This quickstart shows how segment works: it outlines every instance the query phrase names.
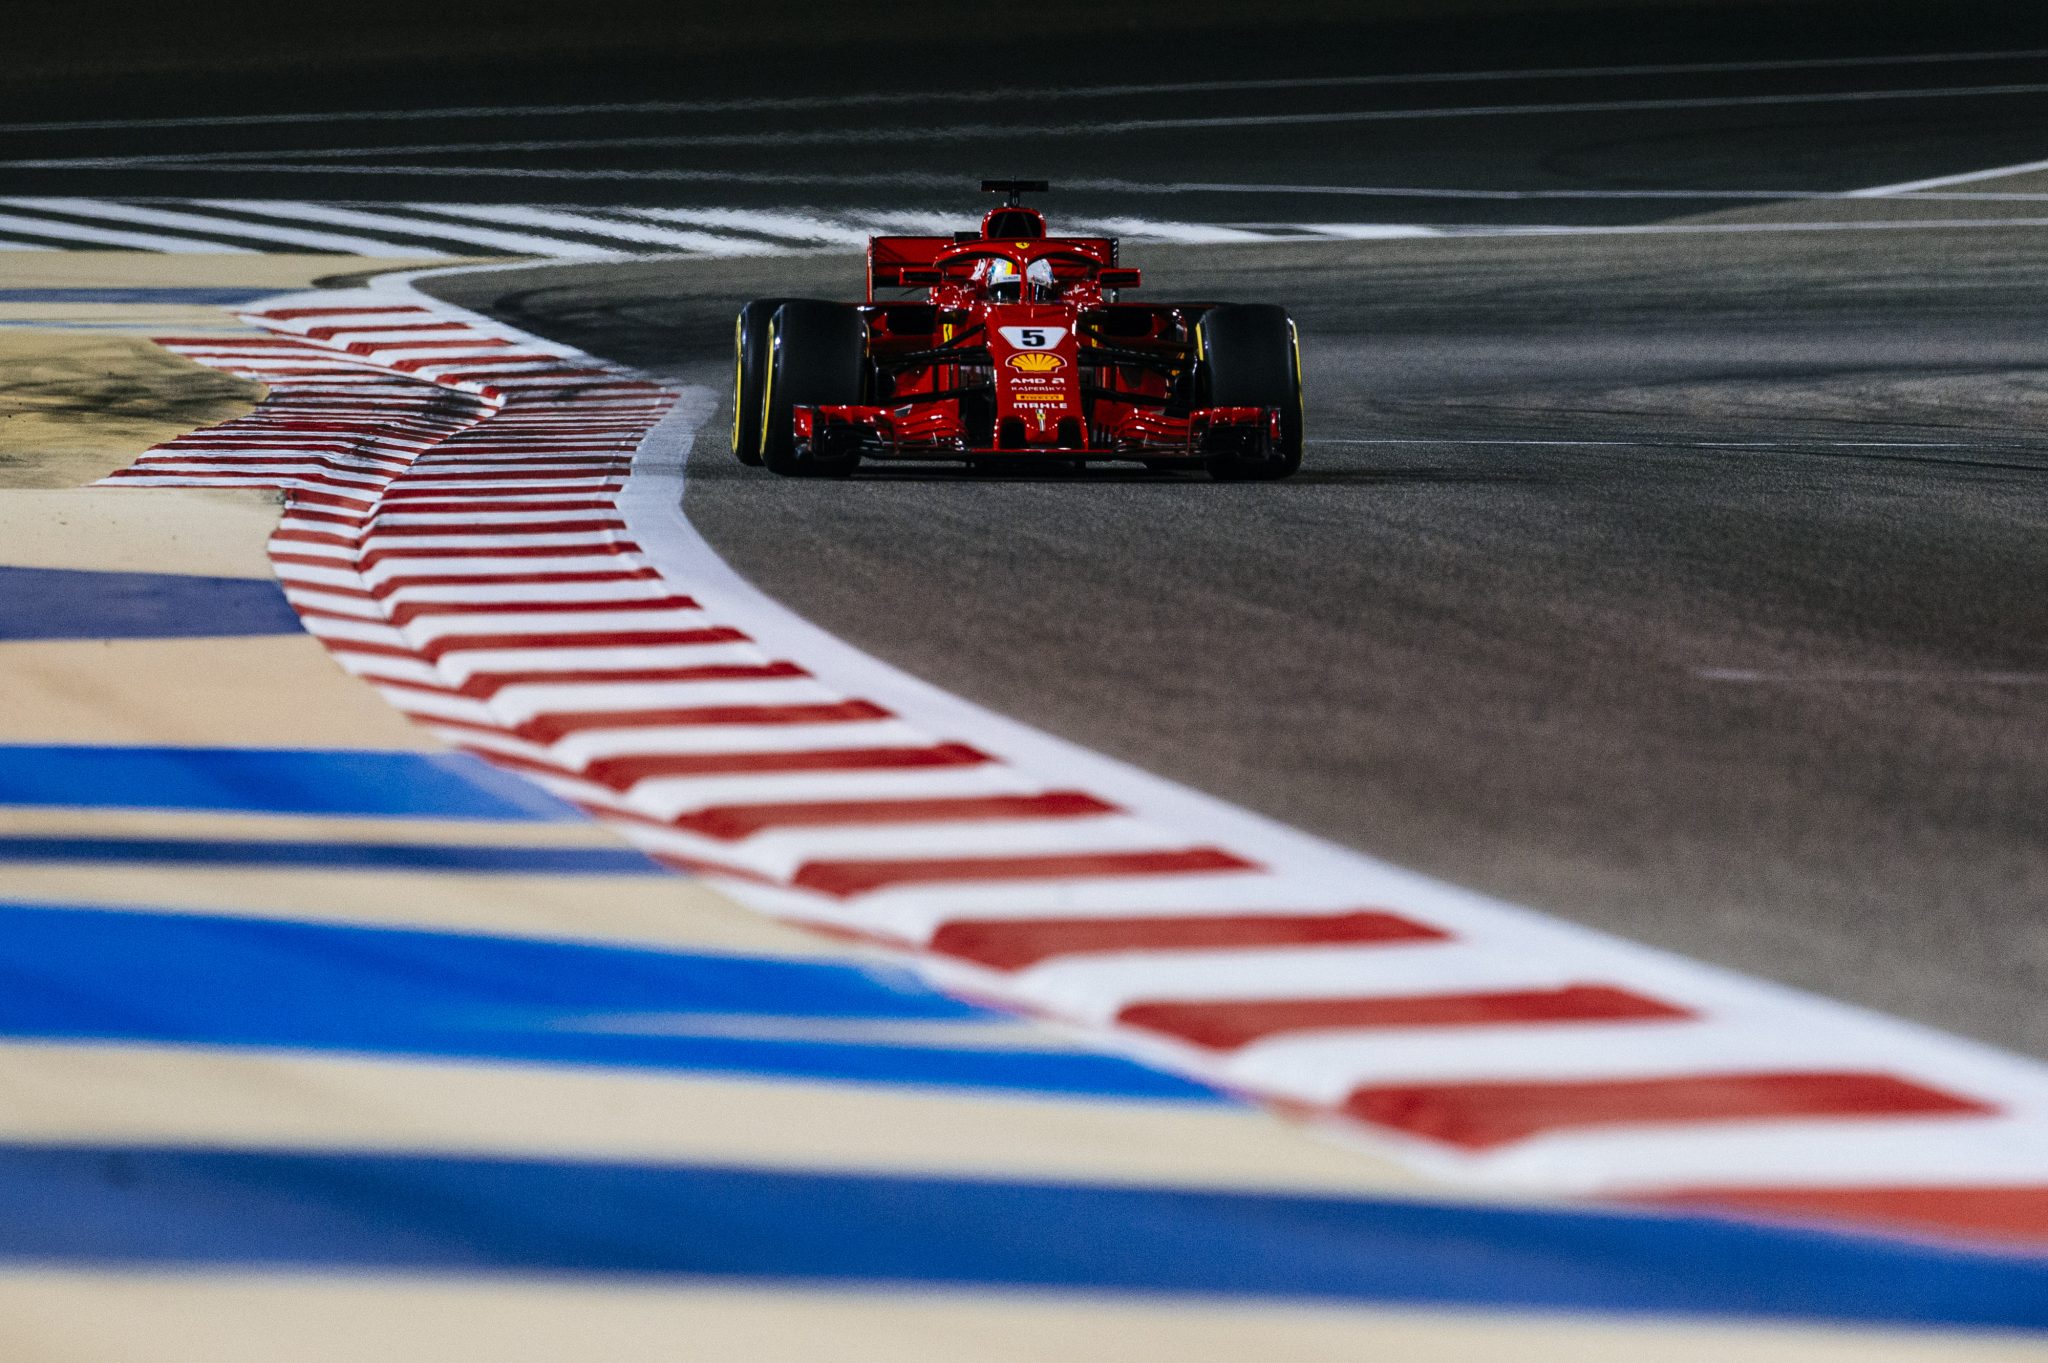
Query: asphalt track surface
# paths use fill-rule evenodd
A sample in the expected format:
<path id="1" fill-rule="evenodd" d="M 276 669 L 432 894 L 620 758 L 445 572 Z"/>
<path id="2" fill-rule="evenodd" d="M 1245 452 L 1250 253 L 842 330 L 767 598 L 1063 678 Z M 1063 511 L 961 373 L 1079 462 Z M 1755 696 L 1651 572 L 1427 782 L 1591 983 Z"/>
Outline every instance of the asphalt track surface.
<path id="1" fill-rule="evenodd" d="M 1640 940 L 2024 1050 L 2048 1054 L 2048 945 L 2037 910 L 2048 887 L 2048 649 L 2040 333 L 2048 281 L 2035 232 L 2019 230 L 1541 238 L 1153 249 L 1143 255 L 1154 295 L 1281 300 L 1303 325 L 1311 417 L 1307 468 L 1286 484 L 1239 486 L 1100 470 L 1081 477 L 988 478 L 927 469 L 808 484 L 737 466 L 716 418 L 692 453 L 687 514 L 742 574 L 838 636 L 983 704 L 1317 833 L 1439 876 Z M 859 262 L 838 258 L 563 267 L 439 279 L 433 291 L 612 357 L 708 385 L 728 382 L 730 311 L 758 293 L 852 293 Z"/>

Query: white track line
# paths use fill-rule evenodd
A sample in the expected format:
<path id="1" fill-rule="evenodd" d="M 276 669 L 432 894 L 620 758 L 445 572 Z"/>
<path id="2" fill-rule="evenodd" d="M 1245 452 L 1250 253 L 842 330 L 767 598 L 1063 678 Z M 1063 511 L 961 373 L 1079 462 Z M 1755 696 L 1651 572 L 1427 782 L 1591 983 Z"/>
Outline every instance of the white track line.
<path id="1" fill-rule="evenodd" d="M 241 212 L 371 230 L 379 229 L 406 236 L 466 243 L 494 248 L 507 254 L 604 259 L 619 253 L 586 244 L 560 241 L 554 238 L 463 224 L 307 201 L 200 199 L 197 203 Z"/>
<path id="2" fill-rule="evenodd" d="M 1961 184 L 1971 183 L 2048 170 L 2048 160 L 2033 161 L 1894 184 L 1871 187 L 1850 192 L 1846 197 L 1886 197 L 1905 194 L 1915 194 L 1924 190 L 1936 190 Z"/>
<path id="3" fill-rule="evenodd" d="M 735 255 L 770 253 L 780 249 L 770 245 L 706 232 L 659 227 L 648 222 L 619 221 L 589 212 L 562 208 L 516 205 L 445 204 L 417 201 L 403 206 L 414 211 L 478 219 L 521 227 L 596 235 L 640 246 L 655 246 L 666 250 Z"/>
<path id="4" fill-rule="evenodd" d="M 254 222 L 194 212 L 186 208 L 153 207 L 103 199 L 54 197 L 48 198 L 0 198 L 0 204 L 32 211 L 37 209 L 149 226 L 231 236 L 320 251 L 367 255 L 389 254 L 392 244 L 371 238 Z M 407 253 L 425 257 L 439 257 L 447 253 L 412 246 Z"/>
<path id="5" fill-rule="evenodd" d="M 1456 229 L 1455 235 L 1488 236 L 1659 235 L 1730 235 L 1816 232 L 1880 232 L 1885 231 L 2011 229 L 2048 227 L 2048 218 L 2003 218 L 1724 223 L 1669 223 L 1611 226 L 1517 226 Z"/>
<path id="6" fill-rule="evenodd" d="M 52 219 L 29 217 L 13 213 L 0 213 L 0 232 L 12 232 L 46 239 L 161 253 L 186 254 L 257 254 L 254 249 L 181 237 L 91 226 Z"/>
<path id="7" fill-rule="evenodd" d="M 706 228 L 725 228 L 790 241 L 859 247 L 864 249 L 871 234 L 859 228 L 835 221 L 823 214 L 795 210 L 783 212 L 721 209 L 621 208 L 610 211 L 634 217 Z"/>
<path id="8" fill-rule="evenodd" d="M 1842 191 L 1803 191 L 1748 189 L 1593 189 L 1567 188 L 1498 190 L 1412 186 L 1378 186 L 1189 182 L 1150 182 L 1115 180 L 1077 180 L 1061 182 L 1060 189 L 1143 194 L 1229 194 L 1390 198 L 1459 201 L 1659 201 L 1720 200 L 1764 202 L 1826 201 L 1870 197 L 1879 192 L 1865 189 Z M 1929 200 L 1969 202 L 2048 201 L 2048 193 L 1928 193 L 1915 195 Z M 2038 167 L 2017 167 L 1953 178 L 1966 181 L 2048 166 L 2046 161 Z M 1883 193 L 1897 192 L 1888 186 Z"/>
<path id="9" fill-rule="evenodd" d="M 1924 685 L 1959 685 L 1982 684 L 2008 686 L 2048 685 L 2048 670 L 1965 670 L 1816 668 L 1801 669 L 1694 668 L 1691 673 L 1702 680 L 1746 684 L 1826 685 L 1835 684 Z"/>

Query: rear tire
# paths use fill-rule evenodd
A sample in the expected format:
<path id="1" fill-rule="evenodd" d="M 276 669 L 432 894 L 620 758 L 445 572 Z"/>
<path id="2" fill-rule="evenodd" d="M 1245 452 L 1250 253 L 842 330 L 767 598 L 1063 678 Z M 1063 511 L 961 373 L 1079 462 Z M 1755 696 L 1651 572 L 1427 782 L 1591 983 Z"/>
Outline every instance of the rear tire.
<path id="1" fill-rule="evenodd" d="M 761 424 L 762 388 L 766 374 L 768 328 L 774 314 L 789 299 L 773 298 L 751 301 L 738 312 L 735 325 L 735 362 L 733 404 L 732 452 L 742 465 L 757 466 L 761 464 Z"/>
<path id="2" fill-rule="evenodd" d="M 852 305 L 808 300 L 789 300 L 773 313 L 767 333 L 765 375 L 761 400 L 761 459 L 770 471 L 786 476 L 847 476 L 861 459 L 857 440 L 839 439 L 798 442 L 793 434 L 793 406 L 855 405 L 864 400 L 867 366 L 867 324 Z"/>
<path id="3" fill-rule="evenodd" d="M 1214 452 L 1206 462 L 1211 477 L 1221 481 L 1282 479 L 1298 470 L 1302 459 L 1304 414 L 1296 327 L 1280 306 L 1224 304 L 1207 309 L 1195 327 L 1201 406 L 1254 406 L 1281 409 L 1281 436 L 1263 451 L 1231 450 Z"/>

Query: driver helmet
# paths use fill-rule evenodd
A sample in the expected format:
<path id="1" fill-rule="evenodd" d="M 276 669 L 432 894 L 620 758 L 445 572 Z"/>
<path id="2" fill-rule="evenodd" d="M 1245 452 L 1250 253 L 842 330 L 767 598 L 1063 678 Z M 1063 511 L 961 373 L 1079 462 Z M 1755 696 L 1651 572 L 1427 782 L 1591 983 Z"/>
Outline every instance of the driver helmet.
<path id="1" fill-rule="evenodd" d="M 1039 303 L 1057 301 L 1058 294 L 1051 261 L 1041 257 L 1028 263 L 1025 273 L 1026 291 L 1030 301 Z"/>
<path id="2" fill-rule="evenodd" d="M 987 259 L 982 267 L 980 280 L 990 301 L 999 303 L 1020 301 L 1022 294 L 1023 276 L 1014 262 L 1000 257 Z"/>

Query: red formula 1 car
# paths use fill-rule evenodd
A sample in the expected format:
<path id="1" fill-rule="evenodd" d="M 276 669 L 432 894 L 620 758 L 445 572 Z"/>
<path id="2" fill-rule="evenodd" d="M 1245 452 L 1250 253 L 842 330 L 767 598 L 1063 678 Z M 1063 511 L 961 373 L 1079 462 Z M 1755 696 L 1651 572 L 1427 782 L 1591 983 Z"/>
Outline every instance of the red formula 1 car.
<path id="1" fill-rule="evenodd" d="M 1140 284 L 1140 270 L 1120 267 L 1115 238 L 1048 236 L 1044 216 L 1020 203 L 1020 194 L 1046 190 L 1044 181 L 988 181 L 981 188 L 1006 196 L 975 230 L 948 237 L 875 237 L 868 248 L 868 301 L 856 304 L 807 299 L 762 299 L 745 305 L 737 319 L 733 449 L 739 460 L 790 476 L 845 476 L 864 459 L 1023 463 L 1128 460 L 1156 469 L 1205 470 L 1217 480 L 1285 478 L 1301 464 L 1303 417 L 1298 338 L 1287 312 L 1274 305 L 1126 303 L 1119 296 Z M 922 291 L 896 301 L 877 292 Z"/>

